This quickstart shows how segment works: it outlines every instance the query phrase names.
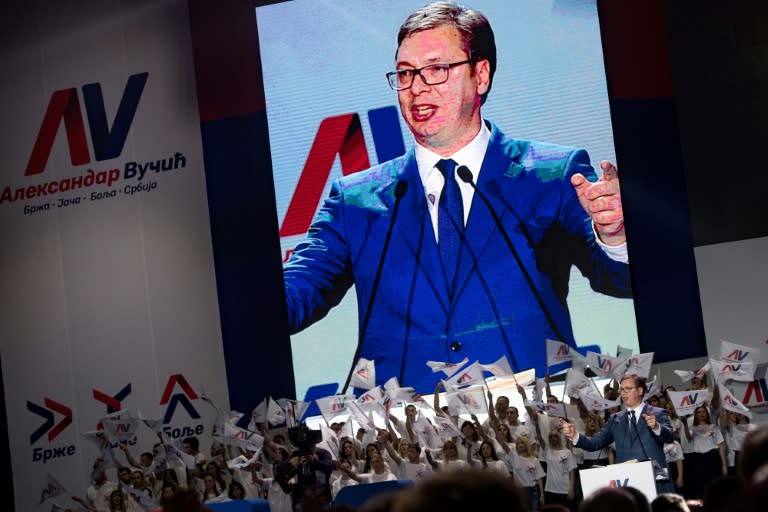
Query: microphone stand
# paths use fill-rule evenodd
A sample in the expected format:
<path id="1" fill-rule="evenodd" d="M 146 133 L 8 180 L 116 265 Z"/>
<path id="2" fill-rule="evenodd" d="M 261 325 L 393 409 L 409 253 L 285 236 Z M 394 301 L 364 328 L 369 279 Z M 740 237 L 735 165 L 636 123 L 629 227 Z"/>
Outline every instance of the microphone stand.
<path id="1" fill-rule="evenodd" d="M 460 179 L 471 186 L 485 204 L 489 211 L 497 227 L 501 233 L 507 246 L 512 254 L 539 306 L 544 314 L 552 330 L 560 341 L 565 341 L 564 337 L 552 317 L 550 312 L 523 263 L 519 255 L 495 210 L 485 194 L 479 190 L 474 182 L 472 172 L 464 165 L 457 167 L 456 171 Z M 532 242 L 521 222 L 521 227 L 529 243 Z"/>
<path id="2" fill-rule="evenodd" d="M 368 324 L 370 320 L 376 294 L 378 289 L 383 266 L 388 250 L 392 235 L 394 225 L 401 199 L 407 191 L 408 181 L 401 179 L 396 183 L 394 194 L 395 200 L 390 221 L 383 245 L 380 259 L 376 271 L 364 318 L 360 325 L 358 342 L 350 370 L 342 390 L 342 394 L 346 394 L 355 367 L 360 357 L 360 353 L 367 330 Z"/>

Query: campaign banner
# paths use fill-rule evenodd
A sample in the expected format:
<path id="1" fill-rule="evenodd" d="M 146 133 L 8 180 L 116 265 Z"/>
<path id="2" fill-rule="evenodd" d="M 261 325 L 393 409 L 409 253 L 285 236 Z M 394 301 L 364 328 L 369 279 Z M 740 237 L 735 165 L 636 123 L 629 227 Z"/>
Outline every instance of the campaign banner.
<path id="1" fill-rule="evenodd" d="M 41 5 L 10 1 L 0 25 L 5 38 L 0 62 L 5 78 L 0 85 L 0 159 L 0 237 L 3 241 L 0 301 L 3 305 L 0 343 L 7 424 L 16 511 L 51 511 L 52 502 L 38 503 L 49 474 L 73 495 L 84 497 L 94 465 L 108 468 L 107 476 L 116 482 L 114 464 L 108 463 L 111 453 L 121 465 L 129 465 L 118 441 L 137 458 L 159 440 L 154 428 L 134 418 L 152 418 L 173 442 L 195 435 L 204 453 L 209 449 L 216 410 L 202 399 L 203 390 L 226 410 L 228 397 L 219 314 L 187 2 L 151 0 L 136 8 L 133 3 L 76 1 Z M 99 447 L 84 433 L 105 430 L 107 447 Z M 127 410 L 133 417 L 127 421 L 103 419 Z"/>

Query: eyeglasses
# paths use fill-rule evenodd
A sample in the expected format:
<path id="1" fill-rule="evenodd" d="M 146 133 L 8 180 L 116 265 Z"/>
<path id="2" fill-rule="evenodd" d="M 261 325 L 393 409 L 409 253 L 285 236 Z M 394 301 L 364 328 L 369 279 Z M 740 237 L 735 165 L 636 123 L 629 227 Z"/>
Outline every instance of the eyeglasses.
<path id="1" fill-rule="evenodd" d="M 633 389 L 636 389 L 637 387 L 638 386 L 633 386 L 631 387 L 620 387 L 619 390 L 622 393 L 628 392 Z"/>
<path id="2" fill-rule="evenodd" d="M 438 85 L 447 81 L 449 77 L 449 72 L 452 67 L 470 63 L 473 61 L 468 59 L 463 61 L 448 63 L 433 64 L 419 68 L 406 68 L 397 70 L 386 74 L 390 87 L 394 90 L 398 91 L 407 89 L 411 87 L 416 76 L 420 76 L 423 82 L 427 85 Z"/>

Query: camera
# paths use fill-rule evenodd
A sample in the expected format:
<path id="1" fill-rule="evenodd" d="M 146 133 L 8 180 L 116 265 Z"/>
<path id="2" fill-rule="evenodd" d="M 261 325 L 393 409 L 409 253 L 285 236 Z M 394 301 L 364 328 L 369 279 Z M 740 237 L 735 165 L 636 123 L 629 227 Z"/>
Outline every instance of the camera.
<path id="1" fill-rule="evenodd" d="M 288 429 L 288 436 L 291 443 L 303 454 L 309 453 L 314 445 L 322 441 L 322 433 L 318 430 L 309 429 L 304 423 L 302 425 Z"/>

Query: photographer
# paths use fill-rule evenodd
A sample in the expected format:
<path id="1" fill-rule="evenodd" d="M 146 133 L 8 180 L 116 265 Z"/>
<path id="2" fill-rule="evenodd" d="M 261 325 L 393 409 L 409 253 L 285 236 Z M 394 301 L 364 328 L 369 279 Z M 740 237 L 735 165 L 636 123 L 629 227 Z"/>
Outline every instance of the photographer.
<path id="1" fill-rule="evenodd" d="M 332 454 L 327 450 L 315 446 L 321 439 L 320 432 L 311 430 L 303 425 L 289 430 L 289 436 L 293 444 L 297 447 L 288 460 L 279 463 L 276 467 L 275 477 L 286 493 L 290 491 L 294 505 L 294 511 L 299 512 L 325 509 L 331 503 L 330 475 L 334 468 Z"/>

